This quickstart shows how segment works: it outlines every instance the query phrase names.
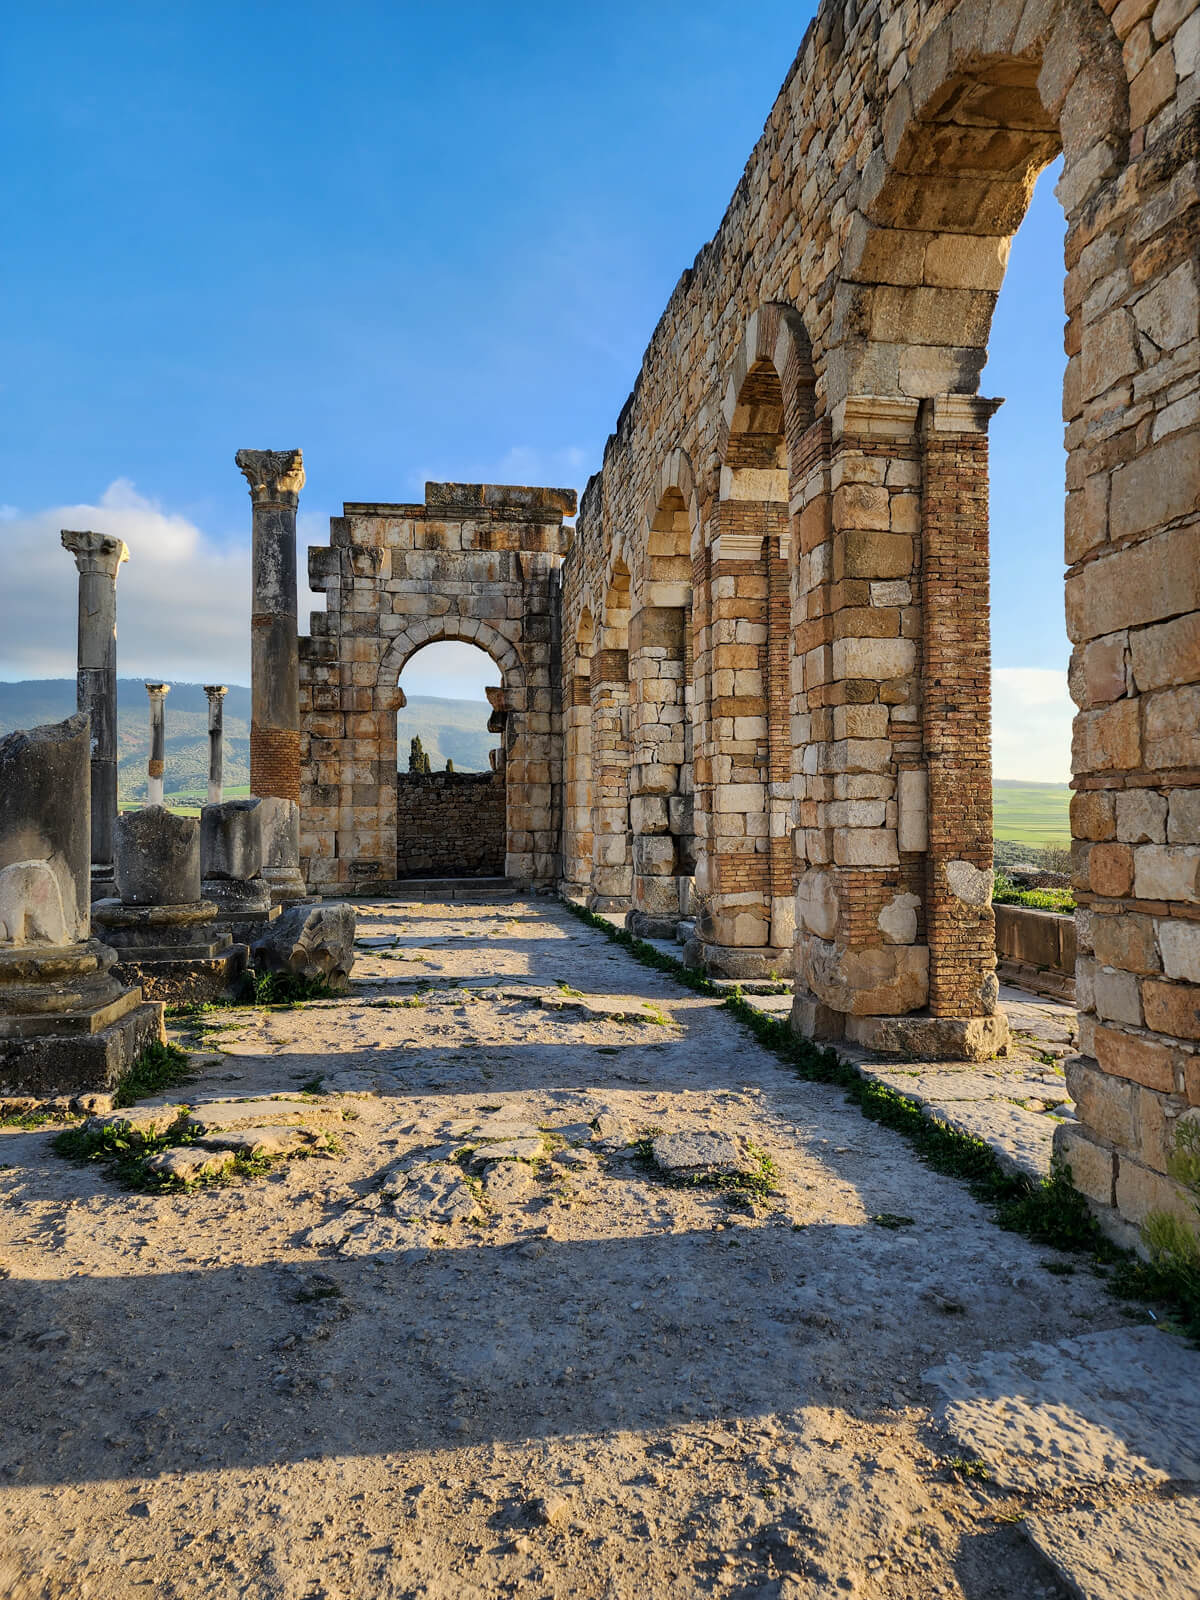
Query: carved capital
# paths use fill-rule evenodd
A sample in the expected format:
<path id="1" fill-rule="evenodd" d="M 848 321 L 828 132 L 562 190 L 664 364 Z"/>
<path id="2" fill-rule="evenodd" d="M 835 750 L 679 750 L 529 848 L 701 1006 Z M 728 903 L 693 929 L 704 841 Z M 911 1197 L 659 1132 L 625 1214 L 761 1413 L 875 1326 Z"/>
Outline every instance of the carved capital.
<path id="1" fill-rule="evenodd" d="M 242 449 L 236 453 L 235 462 L 249 482 L 252 500 L 256 505 L 273 503 L 294 506 L 305 483 L 302 450 L 264 451 Z"/>
<path id="2" fill-rule="evenodd" d="M 152 683 L 146 682 L 145 687 L 152 701 L 157 700 L 162 700 L 170 691 L 170 685 L 165 683 Z"/>
<path id="3" fill-rule="evenodd" d="M 105 574 L 115 582 L 120 565 L 128 559 L 128 548 L 119 537 L 91 531 L 61 530 L 62 546 L 73 554 L 80 574 Z"/>
<path id="4" fill-rule="evenodd" d="M 204 690 L 210 701 L 220 701 L 227 694 L 227 686 L 219 685 L 204 685 Z"/>

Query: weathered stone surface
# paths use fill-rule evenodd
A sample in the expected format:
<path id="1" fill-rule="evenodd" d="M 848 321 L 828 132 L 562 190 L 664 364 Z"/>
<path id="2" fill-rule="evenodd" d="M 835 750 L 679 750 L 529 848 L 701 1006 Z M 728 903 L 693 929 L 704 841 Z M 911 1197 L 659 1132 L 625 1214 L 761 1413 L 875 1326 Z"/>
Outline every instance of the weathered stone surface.
<path id="1" fill-rule="evenodd" d="M 756 1166 L 744 1139 L 725 1132 L 678 1132 L 655 1135 L 651 1148 L 655 1164 L 669 1176 L 689 1179 L 710 1176 L 736 1176 L 752 1173 Z"/>
<path id="2" fill-rule="evenodd" d="M 201 872 L 203 879 L 245 881 L 260 877 L 263 863 L 262 801 L 252 797 L 205 805 L 201 810 L 200 829 Z"/>
<path id="3" fill-rule="evenodd" d="M 321 1124 L 340 1119 L 337 1109 L 320 1103 L 282 1099 L 264 1098 L 244 1101 L 214 1101 L 195 1106 L 187 1117 L 188 1127 L 203 1134 L 228 1131 L 236 1129 L 273 1128 L 309 1124 Z"/>
<path id="4" fill-rule="evenodd" d="M 291 973 L 325 985 L 335 992 L 349 992 L 349 976 L 354 961 L 355 913 L 352 906 L 343 903 L 323 906 L 291 906 L 265 930 L 252 946 L 251 959 L 257 970 Z"/>
<path id="5" fill-rule="evenodd" d="M 146 1157 L 143 1164 L 147 1172 L 187 1184 L 202 1178 L 215 1175 L 231 1167 L 236 1157 L 234 1150 L 213 1150 L 193 1145 L 165 1149 Z"/>
<path id="6" fill-rule="evenodd" d="M 122 902 L 131 905 L 165 906 L 200 902 L 201 894 L 200 824 L 198 819 L 175 815 L 162 806 L 151 806 L 118 816 L 114 830 L 114 852 L 117 891 Z"/>
<path id="7" fill-rule="evenodd" d="M 984 1460 L 1001 1488 L 1046 1491 L 1086 1485 L 1156 1485 L 1170 1481 L 1200 1483 L 1200 1389 L 1196 1385 L 1197 1356 L 1182 1342 L 1151 1328 L 1113 1330 L 1014 1351 L 996 1351 L 965 1359 L 954 1357 L 925 1376 L 946 1395 L 945 1423 L 970 1454 Z"/>
<path id="8" fill-rule="evenodd" d="M 1143 1600 L 1152 1595 L 1171 1596 L 1173 1600 L 1193 1600 L 1200 1595 L 1200 1507 L 1194 1499 L 1185 1498 L 1030 1518 L 1025 1525 L 1028 1536 L 1079 1600 Z"/>
<path id="9" fill-rule="evenodd" d="M 90 888 L 89 743 L 87 717 L 78 715 L 62 722 L 11 733 L 0 739 L 0 924 L 0 944 L 65 943 L 88 937 Z"/>

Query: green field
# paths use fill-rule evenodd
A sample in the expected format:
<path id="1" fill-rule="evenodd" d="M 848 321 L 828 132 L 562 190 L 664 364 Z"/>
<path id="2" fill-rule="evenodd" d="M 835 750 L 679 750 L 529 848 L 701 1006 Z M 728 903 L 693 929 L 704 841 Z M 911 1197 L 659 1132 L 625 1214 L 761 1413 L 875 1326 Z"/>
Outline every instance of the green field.
<path id="1" fill-rule="evenodd" d="M 165 795 L 165 802 L 168 809 L 176 814 L 199 817 L 202 805 L 206 803 L 206 792 L 196 791 L 183 791 L 176 793 L 168 791 Z M 223 789 L 223 799 L 229 800 L 250 797 L 250 785 L 225 785 Z M 142 800 L 123 800 L 119 801 L 119 810 L 123 812 L 141 809 L 144 804 Z"/>
<path id="2" fill-rule="evenodd" d="M 993 830 L 995 838 L 1033 846 L 1064 846 L 1070 843 L 1069 810 L 1071 791 L 1067 785 L 1028 783 L 1000 779 L 993 786 Z"/>

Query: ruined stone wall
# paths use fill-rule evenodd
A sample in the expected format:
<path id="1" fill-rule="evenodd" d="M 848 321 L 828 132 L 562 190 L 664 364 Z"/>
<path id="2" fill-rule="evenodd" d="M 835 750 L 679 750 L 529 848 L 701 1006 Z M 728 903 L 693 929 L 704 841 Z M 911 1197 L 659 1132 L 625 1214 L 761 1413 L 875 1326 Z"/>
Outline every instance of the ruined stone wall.
<path id="1" fill-rule="evenodd" d="M 503 876 L 506 851 L 505 783 L 502 773 L 439 773 L 419 774 L 400 772 L 397 776 L 397 852 L 395 874 L 397 880 L 414 877 Z"/>
<path id="2" fill-rule="evenodd" d="M 1079 1184 L 1132 1219 L 1179 1196 L 1163 1176 L 1177 1118 L 1200 1103 L 1200 518 L 1200 348 L 1197 285 L 1200 11 L 1197 0 L 827 0 L 807 34 L 717 233 L 678 282 L 586 496 L 563 578 L 563 671 L 585 620 L 614 652 L 630 616 L 654 603 L 650 529 L 673 494 L 690 522 L 696 896 L 703 949 L 718 965 L 738 949 L 770 953 L 789 932 L 771 837 L 794 838 L 796 1025 L 808 1032 L 933 1053 L 986 1055 L 1004 1040 L 995 1009 L 988 814 L 987 425 L 995 404 L 976 395 L 1009 246 L 1040 168 L 1063 153 L 1058 195 L 1067 215 L 1065 368 L 1067 613 L 1076 704 L 1075 817 L 1083 1059 L 1072 1070 L 1082 1121 L 1063 1141 Z M 762 601 L 778 591 L 773 562 L 788 570 L 790 750 L 785 770 L 768 726 L 778 692 L 779 623 Z M 596 724 L 592 723 L 593 877 L 624 859 L 614 807 L 595 804 Z M 576 736 L 566 783 L 578 794 L 588 739 Z M 630 576 L 613 608 L 614 573 Z"/>
<path id="3" fill-rule="evenodd" d="M 404 702 L 398 679 L 406 663 L 423 645 L 448 638 L 475 642 L 496 662 L 507 715 L 505 732 L 507 816 L 504 872 L 521 883 L 553 883 L 559 877 L 562 787 L 556 632 L 561 557 L 567 541 L 562 518 L 575 512 L 574 491 L 510 486 L 430 483 L 424 505 L 351 503 L 331 523 L 331 545 L 309 550 L 309 585 L 326 596 L 326 611 L 311 614 L 311 635 L 300 640 L 301 776 L 301 859 L 308 884 L 325 894 L 392 881 L 397 854 L 396 712 Z"/>

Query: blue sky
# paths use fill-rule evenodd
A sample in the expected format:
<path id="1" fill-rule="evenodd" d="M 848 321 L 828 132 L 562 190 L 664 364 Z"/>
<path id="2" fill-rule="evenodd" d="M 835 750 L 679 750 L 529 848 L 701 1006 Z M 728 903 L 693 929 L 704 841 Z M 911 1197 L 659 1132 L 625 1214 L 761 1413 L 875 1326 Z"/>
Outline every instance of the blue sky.
<path id="1" fill-rule="evenodd" d="M 0 347 L 0 540 L 25 580 L 0 596 L 0 677 L 73 672 L 73 566 L 57 545 L 58 526 L 101 524 L 127 533 L 133 556 L 120 581 L 122 671 L 245 681 L 248 498 L 231 458 L 236 447 L 302 445 L 307 463 L 301 536 L 317 543 L 343 499 L 418 499 L 426 477 L 584 485 L 637 371 L 643 347 L 679 274 L 714 230 L 797 47 L 813 7 L 761 0 L 752 15 L 708 0 L 574 7 L 544 4 L 112 5 L 96 8 L 49 2 L 7 15 L 0 78 L 5 278 Z M 1055 724 L 1055 773 L 1066 770 L 1060 707 L 1066 650 L 1062 619 L 1061 216 L 1045 182 L 1015 248 L 983 389 L 1009 398 L 993 425 L 995 586 L 1000 748 L 1007 718 L 1023 760 L 1039 716 Z M 457 693 L 495 670 L 434 672 L 432 651 L 405 674 L 408 691 Z"/>

